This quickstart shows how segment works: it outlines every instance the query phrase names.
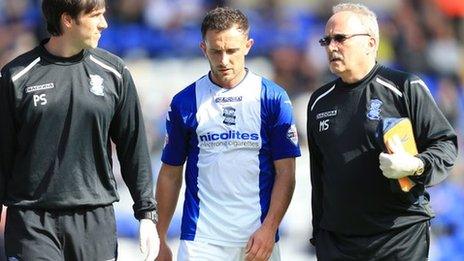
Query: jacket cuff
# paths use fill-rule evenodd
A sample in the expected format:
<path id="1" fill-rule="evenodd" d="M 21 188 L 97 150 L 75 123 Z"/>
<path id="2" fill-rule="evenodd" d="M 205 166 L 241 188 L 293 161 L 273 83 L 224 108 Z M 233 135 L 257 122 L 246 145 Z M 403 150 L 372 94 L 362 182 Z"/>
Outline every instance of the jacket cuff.
<path id="1" fill-rule="evenodd" d="M 423 184 L 425 184 L 428 176 L 430 175 L 430 164 L 426 157 L 423 156 L 419 154 L 415 156 L 415 157 L 419 158 L 424 164 L 424 170 L 422 174 L 420 175 L 408 176 L 410 179 L 416 183 Z"/>

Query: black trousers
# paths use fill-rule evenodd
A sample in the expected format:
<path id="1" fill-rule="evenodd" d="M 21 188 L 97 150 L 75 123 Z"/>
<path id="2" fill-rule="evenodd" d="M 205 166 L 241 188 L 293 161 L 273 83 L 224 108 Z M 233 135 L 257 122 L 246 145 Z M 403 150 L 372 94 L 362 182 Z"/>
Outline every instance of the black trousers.
<path id="1" fill-rule="evenodd" d="M 51 261 L 68 260 L 76 261 L 81 260 L 96 260 L 100 261 L 113 260 L 117 260 L 117 243 L 116 226 L 113 205 L 100 207 L 72 210 L 51 210 L 23 209 L 11 207 L 7 209 L 6 225 L 5 230 L 5 249 L 7 260 L 47 260 Z"/>
<path id="2" fill-rule="evenodd" d="M 321 261 L 337 261 L 335 260 L 346 261 L 352 260 L 361 261 L 406 261 L 423 261 L 428 260 L 429 248 L 430 242 L 429 221 L 425 221 L 401 228 L 387 231 L 379 234 L 367 236 L 354 236 L 342 235 L 332 232 L 324 230 L 320 230 L 316 236 L 316 243 L 315 243 L 317 259 Z"/>

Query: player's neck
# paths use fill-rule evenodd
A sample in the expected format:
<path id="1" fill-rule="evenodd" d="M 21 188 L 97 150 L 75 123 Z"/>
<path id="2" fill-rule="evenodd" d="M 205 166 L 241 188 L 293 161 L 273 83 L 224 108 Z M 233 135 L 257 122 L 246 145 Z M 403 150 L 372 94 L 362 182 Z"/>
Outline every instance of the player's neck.
<path id="1" fill-rule="evenodd" d="M 76 55 L 82 51 L 83 49 L 76 46 L 72 44 L 73 43 L 64 37 L 66 36 L 52 36 L 49 41 L 45 44 L 45 49 L 50 53 L 55 56 L 67 58 Z"/>

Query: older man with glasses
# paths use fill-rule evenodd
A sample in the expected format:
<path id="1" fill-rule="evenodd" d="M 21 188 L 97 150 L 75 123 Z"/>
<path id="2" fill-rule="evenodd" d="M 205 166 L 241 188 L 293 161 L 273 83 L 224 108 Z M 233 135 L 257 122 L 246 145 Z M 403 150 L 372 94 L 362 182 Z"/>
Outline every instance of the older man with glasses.
<path id="1" fill-rule="evenodd" d="M 312 190 L 313 237 L 310 242 L 315 246 L 318 260 L 427 260 L 429 247 L 429 221 L 434 215 L 429 204 L 429 195 L 425 188 L 440 182 L 448 176 L 457 156 L 457 140 L 455 132 L 437 107 L 425 83 L 416 75 L 387 68 L 377 63 L 376 59 L 379 43 L 379 31 L 376 15 L 365 6 L 358 4 L 338 4 L 333 9 L 333 14 L 327 23 L 324 36 L 319 42 L 326 50 L 330 69 L 338 78 L 315 91 L 308 104 L 307 119 Z"/>

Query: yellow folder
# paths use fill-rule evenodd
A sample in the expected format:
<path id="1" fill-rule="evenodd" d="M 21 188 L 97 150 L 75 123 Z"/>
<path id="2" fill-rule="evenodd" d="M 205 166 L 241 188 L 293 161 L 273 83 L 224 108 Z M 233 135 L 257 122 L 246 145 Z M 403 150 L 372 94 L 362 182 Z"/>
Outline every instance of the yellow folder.
<path id="1" fill-rule="evenodd" d="M 391 149 L 387 146 L 394 136 L 398 136 L 399 137 L 406 152 L 412 155 L 417 155 L 418 153 L 415 140 L 411 122 L 409 118 L 387 118 L 383 120 L 383 137 L 384 143 L 388 153 L 391 153 Z M 407 192 L 416 185 L 414 181 L 407 177 L 399 178 L 398 181 L 402 191 Z"/>

